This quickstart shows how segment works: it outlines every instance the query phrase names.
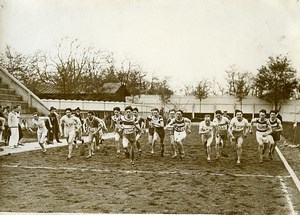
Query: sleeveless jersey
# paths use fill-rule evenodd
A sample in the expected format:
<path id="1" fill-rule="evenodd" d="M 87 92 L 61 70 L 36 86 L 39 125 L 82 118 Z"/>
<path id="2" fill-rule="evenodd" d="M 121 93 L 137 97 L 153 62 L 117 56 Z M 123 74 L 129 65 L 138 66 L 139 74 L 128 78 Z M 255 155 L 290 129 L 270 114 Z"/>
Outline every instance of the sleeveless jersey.
<path id="1" fill-rule="evenodd" d="M 138 122 L 136 118 L 134 117 L 130 118 L 124 117 L 126 116 L 121 116 L 122 127 L 124 135 L 125 134 L 130 134 L 135 133 L 136 129 L 136 125 L 138 125 Z"/>
<path id="2" fill-rule="evenodd" d="M 164 121 L 162 116 L 160 114 L 158 117 L 152 116 L 150 116 L 147 118 L 149 122 L 153 122 L 155 123 L 154 126 L 156 128 L 163 128 L 164 124 Z M 156 124 L 161 124 L 162 122 L 162 125 L 158 125 Z"/>
<path id="3" fill-rule="evenodd" d="M 279 126 L 281 123 L 280 119 L 276 118 L 273 122 L 271 119 L 268 120 L 270 124 L 273 131 L 279 129 L 280 127 Z"/>
<path id="4" fill-rule="evenodd" d="M 257 131 L 262 132 L 266 132 L 269 128 L 270 123 L 269 122 L 267 119 L 265 119 L 262 121 L 261 122 L 259 118 L 256 118 L 252 120 L 253 123 L 257 123 L 256 124 Z"/>
<path id="5" fill-rule="evenodd" d="M 80 120 L 76 117 L 75 116 L 67 117 L 65 114 L 60 120 L 61 123 L 59 124 L 63 124 L 65 130 L 68 131 L 75 131 L 77 127 L 80 127 L 81 125 L 81 124 Z"/>
<path id="6" fill-rule="evenodd" d="M 47 130 L 45 123 L 45 121 L 43 119 L 39 118 L 38 120 L 32 119 L 33 124 L 38 128 L 38 132 L 42 132 Z"/>
<path id="7" fill-rule="evenodd" d="M 230 122 L 228 118 L 223 116 L 220 120 L 216 118 L 213 121 L 213 122 L 216 126 L 217 129 L 217 133 L 222 134 L 226 134 L 228 129 L 228 124 L 229 126 Z"/>
<path id="8" fill-rule="evenodd" d="M 245 128 L 249 126 L 248 120 L 244 118 L 243 117 L 241 121 L 240 121 L 235 117 L 231 120 L 230 125 L 230 127 L 233 129 L 231 130 L 239 133 L 242 133 L 243 132 Z"/>
<path id="9" fill-rule="evenodd" d="M 201 121 L 199 125 L 199 133 L 202 132 L 208 132 L 204 134 L 201 134 L 206 136 L 209 135 L 213 135 L 213 130 L 215 126 L 213 122 L 210 121 L 209 124 L 205 124 L 207 123 L 205 121 Z"/>
<path id="10" fill-rule="evenodd" d="M 115 131 L 116 131 L 121 128 L 122 120 L 121 119 L 122 115 L 116 116 L 117 115 L 113 115 L 111 118 L 111 119 L 113 122 L 115 127 Z"/>
<path id="11" fill-rule="evenodd" d="M 173 126 L 174 130 L 174 131 L 178 132 L 182 132 L 186 130 L 186 126 L 188 122 L 189 124 L 190 120 L 188 118 L 184 118 L 184 117 L 180 119 L 180 120 L 176 118 L 171 119 L 171 120 L 168 125 L 169 125 Z"/>
<path id="12" fill-rule="evenodd" d="M 86 120 L 87 131 L 89 132 L 93 132 L 97 130 L 100 126 L 100 131 L 103 127 L 103 125 L 102 120 L 97 117 L 93 117 L 93 118 L 91 121 L 89 117 L 87 117 Z"/>

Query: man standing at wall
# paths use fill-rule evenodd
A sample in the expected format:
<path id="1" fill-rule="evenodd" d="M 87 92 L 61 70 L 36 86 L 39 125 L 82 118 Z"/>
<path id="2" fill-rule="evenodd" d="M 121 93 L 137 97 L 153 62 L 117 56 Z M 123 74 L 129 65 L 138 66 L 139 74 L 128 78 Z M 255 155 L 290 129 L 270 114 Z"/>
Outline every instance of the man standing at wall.
<path id="1" fill-rule="evenodd" d="M 50 107 L 50 114 L 48 115 L 50 119 L 51 125 L 52 125 L 51 129 L 48 129 L 48 144 L 52 144 L 53 142 L 54 136 L 55 136 L 57 143 L 61 143 L 61 141 L 60 141 L 58 136 L 59 132 L 59 126 L 57 114 L 55 112 L 56 109 L 54 107 Z"/>
<path id="2" fill-rule="evenodd" d="M 10 135 L 10 131 L 8 125 L 8 120 L 9 110 L 10 106 L 7 106 L 4 108 L 3 115 L 5 119 L 4 128 L 3 134 L 4 144 L 5 146 L 8 145 Z"/>
<path id="3" fill-rule="evenodd" d="M 9 147 L 13 149 L 18 147 L 19 137 L 19 116 L 18 112 L 20 111 L 18 105 L 17 105 L 15 106 L 14 106 L 12 111 L 8 114 L 8 126 L 10 130 L 10 135 L 11 133 L 9 140 Z"/>

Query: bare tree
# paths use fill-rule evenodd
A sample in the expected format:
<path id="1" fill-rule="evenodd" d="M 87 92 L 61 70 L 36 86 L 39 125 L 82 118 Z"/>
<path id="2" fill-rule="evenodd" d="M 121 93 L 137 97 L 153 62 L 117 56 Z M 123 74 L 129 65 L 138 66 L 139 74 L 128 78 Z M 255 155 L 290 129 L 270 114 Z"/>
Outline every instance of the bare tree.
<path id="1" fill-rule="evenodd" d="M 226 71 L 227 76 L 225 78 L 228 84 L 228 94 L 236 97 L 239 102 L 240 102 L 241 108 L 242 110 L 242 102 L 244 98 L 250 94 L 253 89 L 253 82 L 254 78 L 252 73 L 248 72 L 241 72 L 239 68 L 237 66 L 233 65 L 231 65 L 229 70 Z"/>
<path id="2" fill-rule="evenodd" d="M 193 92 L 193 94 L 198 100 L 199 98 L 200 106 L 200 114 L 201 112 L 201 104 L 202 100 L 207 98 L 210 92 L 211 87 L 211 83 L 206 79 L 201 79 L 203 80 L 199 81 L 195 88 Z"/>

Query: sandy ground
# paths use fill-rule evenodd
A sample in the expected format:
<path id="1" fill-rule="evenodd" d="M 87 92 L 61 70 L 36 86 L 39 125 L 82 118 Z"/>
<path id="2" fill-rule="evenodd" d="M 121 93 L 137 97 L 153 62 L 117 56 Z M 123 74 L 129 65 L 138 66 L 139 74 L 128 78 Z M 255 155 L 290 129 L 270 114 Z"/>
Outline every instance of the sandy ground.
<path id="1" fill-rule="evenodd" d="M 0 211 L 33 212 L 78 212 L 101 213 L 207 213 L 230 214 L 291 214 L 286 199 L 286 195 L 281 189 L 280 176 L 286 185 L 295 210 L 300 212 L 300 193 L 296 192 L 293 183 L 278 156 L 271 160 L 267 158 L 263 164 L 259 164 L 258 159 L 257 146 L 254 135 L 248 137 L 244 145 L 244 154 L 241 166 L 236 166 L 235 153 L 230 147 L 230 156 L 207 163 L 204 149 L 194 128 L 192 134 L 188 136 L 185 145 L 186 156 L 182 161 L 171 158 L 171 148 L 166 137 L 166 152 L 165 157 L 160 157 L 157 146 L 157 153 L 154 157 L 150 156 L 150 149 L 146 141 L 146 136 L 143 137 L 143 155 L 137 158 L 135 166 L 131 166 L 128 159 L 116 157 L 112 141 L 105 141 L 100 151 L 97 151 L 91 160 L 79 155 L 79 151 L 74 151 L 74 157 L 70 160 L 66 160 L 67 146 L 49 149 L 47 155 L 37 151 L 27 152 L 0 157 L 1 170 L 0 187 L 1 192 L 0 201 Z"/>

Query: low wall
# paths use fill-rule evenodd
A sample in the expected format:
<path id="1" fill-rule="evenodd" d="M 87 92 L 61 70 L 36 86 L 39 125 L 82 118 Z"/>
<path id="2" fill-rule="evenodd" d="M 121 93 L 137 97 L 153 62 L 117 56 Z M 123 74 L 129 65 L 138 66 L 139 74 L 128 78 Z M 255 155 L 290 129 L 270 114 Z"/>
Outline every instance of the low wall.
<path id="1" fill-rule="evenodd" d="M 271 104 L 254 97 L 244 98 L 242 106 L 238 103 L 234 97 L 222 96 L 210 97 L 202 101 L 200 106 L 200 102 L 192 97 L 184 96 L 178 97 L 178 96 L 172 99 L 168 104 L 165 105 L 165 112 L 173 108 L 178 109 L 182 109 L 189 118 L 202 118 L 205 113 L 215 114 L 213 113 L 219 109 L 223 111 L 226 110 L 232 114 L 237 109 L 242 109 L 247 118 L 251 118 L 257 115 L 258 111 L 261 109 L 265 109 L 269 111 L 273 108 Z M 137 107 L 143 116 L 148 115 L 153 107 L 161 108 L 162 107 L 159 101 L 159 98 L 155 96 L 143 96 L 139 103 L 121 102 L 88 101 L 76 100 L 61 100 L 43 99 L 43 103 L 49 108 L 53 106 L 60 110 L 64 110 L 68 107 L 74 109 L 78 107 L 82 110 L 86 111 L 90 110 L 102 112 L 102 116 L 107 113 L 111 113 L 113 108 L 117 106 L 124 110 L 125 106 L 130 105 L 134 107 Z M 283 118 L 283 121 L 289 122 L 300 121 L 300 100 L 291 100 L 281 105 L 281 110 L 280 112 Z"/>

